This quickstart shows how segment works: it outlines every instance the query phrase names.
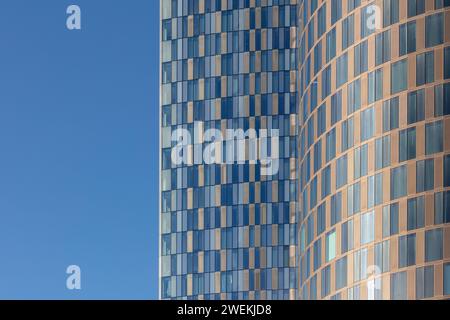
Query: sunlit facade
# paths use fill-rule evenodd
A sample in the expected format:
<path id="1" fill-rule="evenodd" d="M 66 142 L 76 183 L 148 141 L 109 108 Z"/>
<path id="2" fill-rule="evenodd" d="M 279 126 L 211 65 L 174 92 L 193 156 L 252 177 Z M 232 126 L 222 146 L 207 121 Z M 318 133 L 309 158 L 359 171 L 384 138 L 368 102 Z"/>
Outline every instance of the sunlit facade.
<path id="1" fill-rule="evenodd" d="M 298 1 L 299 99 L 299 231 L 298 251 L 299 265 L 299 299 L 426 299 L 450 297 L 450 26 L 450 1 L 393 0 L 373 1 L 347 0 Z M 375 12 L 376 22 L 374 27 L 371 18 Z"/>
<path id="2" fill-rule="evenodd" d="M 161 146 L 160 253 L 160 298 L 166 299 L 295 299 L 297 283 L 296 254 L 296 164 L 297 143 L 296 58 L 296 0 L 161 0 Z M 279 169 L 275 175 L 262 175 L 260 165 L 247 162 L 240 164 L 209 164 L 192 158 L 205 146 L 201 136 L 196 136 L 194 127 L 199 124 L 204 129 L 216 128 L 224 133 L 228 129 L 279 129 Z M 188 129 L 194 141 L 189 157 L 192 163 L 175 164 L 171 157 L 172 146 L 171 133 L 180 128 Z"/>
<path id="3" fill-rule="evenodd" d="M 161 67 L 160 292 L 161 299 L 450 299 L 450 0 L 161 0 Z M 196 131 L 199 127 L 203 130 L 216 129 L 225 135 L 226 129 L 277 129 L 279 133 L 279 170 L 273 175 L 262 175 L 261 165 L 249 162 L 207 164 L 201 156 L 206 144 L 203 134 Z M 186 151 L 187 162 L 174 163 L 173 151 L 178 142 L 171 139 L 176 129 L 187 129 L 193 142 Z"/>

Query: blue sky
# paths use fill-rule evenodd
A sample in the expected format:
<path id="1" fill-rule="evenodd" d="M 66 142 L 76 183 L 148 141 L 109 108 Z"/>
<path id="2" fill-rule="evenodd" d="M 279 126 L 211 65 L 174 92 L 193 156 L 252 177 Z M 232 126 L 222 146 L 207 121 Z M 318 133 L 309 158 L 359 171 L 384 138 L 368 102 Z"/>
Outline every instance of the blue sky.
<path id="1" fill-rule="evenodd" d="M 158 224 L 158 107 L 159 1 L 151 0 L 70 0 L 1 0 L 0 6 L 0 299 L 144 299 L 157 298 Z M 66 8 L 71 4 L 80 5 L 82 12 L 82 31 L 69 31 L 66 27 Z M 82 291 L 66 290 L 66 267 L 73 264 L 80 265 L 82 272 Z"/>

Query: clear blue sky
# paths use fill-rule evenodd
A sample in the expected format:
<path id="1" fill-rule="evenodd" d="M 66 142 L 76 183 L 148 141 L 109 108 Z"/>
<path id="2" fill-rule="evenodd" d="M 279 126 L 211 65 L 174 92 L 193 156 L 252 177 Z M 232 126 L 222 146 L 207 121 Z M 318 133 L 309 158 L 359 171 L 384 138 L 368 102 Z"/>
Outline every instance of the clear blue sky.
<path id="1" fill-rule="evenodd" d="M 153 0 L 38 0 L 0 0 L 0 298 L 21 299 L 144 299 L 157 298 L 158 250 L 158 107 L 159 1 Z M 66 289 L 66 267 L 73 263 L 82 268 L 82 291 L 75 292 Z M 80 5 L 82 12 L 82 31 L 66 30 L 66 8 L 71 4 Z"/>

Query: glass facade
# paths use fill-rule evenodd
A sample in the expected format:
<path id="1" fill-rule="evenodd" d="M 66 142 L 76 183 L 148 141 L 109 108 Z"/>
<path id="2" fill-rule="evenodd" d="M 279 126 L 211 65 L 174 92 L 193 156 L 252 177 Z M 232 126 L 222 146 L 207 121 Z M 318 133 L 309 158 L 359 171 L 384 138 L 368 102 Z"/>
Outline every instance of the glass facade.
<path id="1" fill-rule="evenodd" d="M 449 206 L 447 201 L 450 151 L 449 86 L 450 2 L 441 0 L 377 0 L 373 1 L 351 0 L 298 0 L 298 54 L 299 144 L 298 157 L 299 167 L 298 272 L 298 297 L 302 299 L 423 299 L 448 297 L 450 246 Z"/>
<path id="2" fill-rule="evenodd" d="M 161 0 L 161 100 L 160 257 L 160 297 L 166 299 L 413 299 L 450 298 L 450 138 L 450 2 L 445 0 Z M 262 164 L 246 158 L 234 163 L 227 161 L 205 162 L 203 151 L 209 147 L 204 132 L 213 129 L 225 136 L 226 130 L 277 130 L 279 169 L 270 175 L 263 174 Z M 173 160 L 173 150 L 181 142 L 174 132 L 183 128 L 190 139 L 181 163 Z M 233 151 L 225 148 L 223 160 Z M 225 147 L 226 141 L 214 141 Z"/>
<path id="3" fill-rule="evenodd" d="M 161 0 L 161 163 L 160 244 L 160 296 L 164 299 L 295 299 L 296 279 L 296 169 L 297 139 L 296 48 L 297 0 Z M 238 163 L 221 162 L 211 163 L 196 158 L 208 145 L 196 131 L 200 125 L 203 131 L 216 129 L 225 134 L 227 129 L 255 129 L 258 134 L 261 129 L 277 129 L 279 137 L 278 149 L 279 167 L 274 175 L 262 175 L 261 164 L 245 160 Z M 173 163 L 171 155 L 175 142 L 170 138 L 176 129 L 185 129 L 193 139 L 186 163 Z"/>

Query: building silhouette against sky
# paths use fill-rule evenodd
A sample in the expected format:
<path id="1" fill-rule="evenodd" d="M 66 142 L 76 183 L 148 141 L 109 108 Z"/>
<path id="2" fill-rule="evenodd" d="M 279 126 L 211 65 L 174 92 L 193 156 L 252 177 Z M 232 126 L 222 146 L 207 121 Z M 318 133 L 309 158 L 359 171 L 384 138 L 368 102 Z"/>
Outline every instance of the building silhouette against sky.
<path id="1" fill-rule="evenodd" d="M 165 299 L 420 299 L 450 297 L 450 1 L 443 0 L 161 0 L 161 110 L 160 295 Z M 208 163 L 201 156 L 206 144 L 203 131 L 216 128 L 225 135 L 226 129 L 254 129 L 258 135 L 265 129 L 278 129 L 276 149 L 280 160 L 277 170 L 271 174 L 263 173 L 262 164 L 248 158 L 242 163 Z M 172 134 L 178 129 L 187 129 L 192 142 L 183 154 L 188 161 L 177 162 L 173 152 L 179 141 L 172 141 Z"/>
<path id="2" fill-rule="evenodd" d="M 284 299 L 295 298 L 297 283 L 296 254 L 296 155 L 297 151 L 296 128 L 296 9 L 296 1 L 280 0 L 276 1 L 162 0 L 161 5 L 161 208 L 161 252 L 160 256 L 161 298 L 226 299 Z M 218 129 L 224 134 L 227 129 L 255 129 L 258 134 L 265 129 L 277 129 L 279 133 L 279 169 L 272 175 L 264 175 L 260 163 L 236 163 L 210 164 L 174 163 L 171 155 L 174 144 L 170 139 L 174 130 L 182 128 L 189 130 L 193 145 L 188 157 L 190 161 L 201 152 L 202 134 L 195 135 L 196 126 L 205 129 Z"/>

